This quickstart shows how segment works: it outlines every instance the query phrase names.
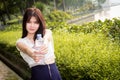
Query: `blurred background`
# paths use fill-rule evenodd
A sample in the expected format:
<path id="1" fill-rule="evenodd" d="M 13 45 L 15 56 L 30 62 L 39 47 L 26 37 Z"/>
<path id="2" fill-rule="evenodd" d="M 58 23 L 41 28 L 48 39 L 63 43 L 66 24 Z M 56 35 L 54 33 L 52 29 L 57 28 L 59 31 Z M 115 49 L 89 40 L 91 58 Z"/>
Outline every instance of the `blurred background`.
<path id="1" fill-rule="evenodd" d="M 110 10 L 112 6 L 115 6 L 120 4 L 120 1 L 118 0 L 21 0 L 23 1 L 19 0 L 0 0 L 0 27 L 1 29 L 2 25 L 11 24 L 12 21 L 11 20 L 15 18 L 17 19 L 21 19 L 23 14 L 24 14 L 24 10 L 29 7 L 37 7 L 42 11 L 44 15 L 47 15 L 54 10 L 58 10 L 65 11 L 65 12 L 70 14 L 71 15 L 78 17 L 79 16 L 87 15 L 91 13 L 95 15 L 95 20 L 98 20 L 100 15 L 105 16 L 103 15 L 104 13 L 106 17 L 107 16 L 113 17 L 117 14 L 115 14 L 115 10 L 118 10 L 119 8 L 118 6 L 113 12 L 113 8 L 112 10 Z M 111 13 L 112 15 L 109 14 Z M 96 13 L 97 12 L 99 13 Z"/>
<path id="2" fill-rule="evenodd" d="M 0 80 L 29 80 L 31 76 L 30 73 L 30 69 L 27 64 L 21 57 L 19 53 L 16 48 L 16 40 L 17 40 L 22 37 L 21 36 L 22 22 L 23 15 L 26 9 L 27 8 L 31 7 L 35 7 L 39 8 L 42 12 L 46 21 L 46 25 L 48 29 L 49 29 L 53 32 L 54 44 L 56 59 L 56 63 L 63 79 L 64 80 L 120 80 L 120 0 L 0 0 Z"/>

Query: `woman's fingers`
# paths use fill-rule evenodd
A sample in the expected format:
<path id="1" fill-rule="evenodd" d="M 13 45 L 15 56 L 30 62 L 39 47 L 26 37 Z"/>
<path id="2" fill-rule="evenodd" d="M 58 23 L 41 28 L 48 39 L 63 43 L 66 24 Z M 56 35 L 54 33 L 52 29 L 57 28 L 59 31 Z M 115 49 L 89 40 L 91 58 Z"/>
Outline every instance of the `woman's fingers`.
<path id="1" fill-rule="evenodd" d="M 44 58 L 44 54 L 48 53 L 48 47 L 46 45 L 42 45 L 40 48 L 40 50 L 35 50 L 33 54 L 33 57 L 32 58 L 36 61 L 34 62 L 39 62 L 40 60 Z"/>
<path id="2" fill-rule="evenodd" d="M 44 55 L 40 54 L 38 55 L 34 55 L 33 60 L 34 58 L 35 62 L 39 62 L 40 60 L 44 58 Z"/>
<path id="3" fill-rule="evenodd" d="M 41 46 L 40 53 L 43 54 L 49 53 L 48 52 L 48 47 L 46 45 L 42 45 L 44 46 Z"/>

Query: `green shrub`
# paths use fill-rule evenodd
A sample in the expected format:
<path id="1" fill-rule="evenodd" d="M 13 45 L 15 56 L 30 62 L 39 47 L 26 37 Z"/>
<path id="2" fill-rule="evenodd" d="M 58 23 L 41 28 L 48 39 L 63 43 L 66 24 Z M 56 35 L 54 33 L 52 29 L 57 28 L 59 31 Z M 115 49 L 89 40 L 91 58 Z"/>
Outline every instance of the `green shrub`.
<path id="1" fill-rule="evenodd" d="M 39 1 L 40 2 L 37 2 L 33 5 L 35 5 L 35 7 L 39 8 L 43 13 L 43 11 L 45 7 L 44 3 L 43 3 Z"/>
<path id="2" fill-rule="evenodd" d="M 120 20 L 116 18 L 112 19 L 114 20 L 109 20 L 107 19 L 103 22 L 99 20 L 100 21 L 91 22 L 86 24 L 80 25 L 72 24 L 68 24 L 64 22 L 57 22 L 55 21 L 51 23 L 52 22 L 48 22 L 47 24 L 48 28 L 50 28 L 52 30 L 57 31 L 62 29 L 63 30 L 72 33 L 70 32 L 75 33 L 77 33 L 82 32 L 86 34 L 91 33 L 102 33 L 107 36 L 111 38 L 113 40 L 115 40 L 120 41 Z"/>
<path id="3" fill-rule="evenodd" d="M 19 55 L 18 51 L 16 49 L 16 45 L 15 47 L 16 43 L 16 40 L 20 38 L 21 31 L 17 31 L 16 29 L 16 31 L 14 30 L 12 31 L 1 31 L 0 34 L 3 34 L 1 35 L 0 36 L 0 48 L 7 51 L 13 53 L 11 54 Z"/>
<path id="4" fill-rule="evenodd" d="M 4 30 L 3 29 L 4 33 L 6 31 L 18 31 L 22 30 L 22 25 L 20 24 L 11 24 L 13 25 L 6 26 Z"/>
<path id="5" fill-rule="evenodd" d="M 118 80 L 120 79 L 119 75 L 120 75 L 119 69 L 120 71 L 120 65 L 119 67 L 120 61 L 119 63 L 120 57 L 120 48 L 117 44 L 112 42 L 102 34 L 97 34 L 91 33 L 87 34 L 81 33 L 77 34 L 75 33 L 69 34 L 71 33 L 57 32 L 55 33 L 54 33 L 55 51 L 58 66 L 63 78 L 63 80 Z"/>
<path id="6" fill-rule="evenodd" d="M 112 37 L 113 38 L 119 40 L 120 40 L 120 20 L 115 18 L 113 20 L 113 24 L 109 31 L 109 32 Z"/>
<path id="7" fill-rule="evenodd" d="M 70 17 L 73 17 L 65 12 L 57 10 L 52 11 L 48 16 L 47 14 L 47 21 L 53 21 L 62 22 L 66 20 L 72 18 Z"/>

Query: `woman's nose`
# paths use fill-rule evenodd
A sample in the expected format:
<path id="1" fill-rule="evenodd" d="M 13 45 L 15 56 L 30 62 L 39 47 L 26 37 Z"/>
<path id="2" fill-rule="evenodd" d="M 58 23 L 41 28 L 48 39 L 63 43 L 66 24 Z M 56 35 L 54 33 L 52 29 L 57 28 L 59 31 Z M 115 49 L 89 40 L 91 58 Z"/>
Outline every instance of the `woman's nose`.
<path id="1" fill-rule="evenodd" d="M 31 23 L 31 26 L 34 27 L 34 23 Z"/>

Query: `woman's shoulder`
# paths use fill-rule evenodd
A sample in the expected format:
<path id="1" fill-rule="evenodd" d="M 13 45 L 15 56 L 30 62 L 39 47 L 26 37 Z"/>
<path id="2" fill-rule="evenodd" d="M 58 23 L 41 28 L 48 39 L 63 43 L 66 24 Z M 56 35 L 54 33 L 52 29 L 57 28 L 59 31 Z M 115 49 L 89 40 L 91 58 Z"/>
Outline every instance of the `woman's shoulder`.
<path id="1" fill-rule="evenodd" d="M 16 42 L 16 43 L 23 42 L 24 43 L 25 42 L 25 38 L 19 38 Z"/>
<path id="2" fill-rule="evenodd" d="M 49 29 L 45 29 L 46 34 L 47 33 L 52 34 L 52 31 Z"/>
<path id="3" fill-rule="evenodd" d="M 19 44 L 24 43 L 24 38 L 19 38 L 16 42 L 16 47 L 18 50 L 19 52 L 20 50 L 18 46 Z"/>

